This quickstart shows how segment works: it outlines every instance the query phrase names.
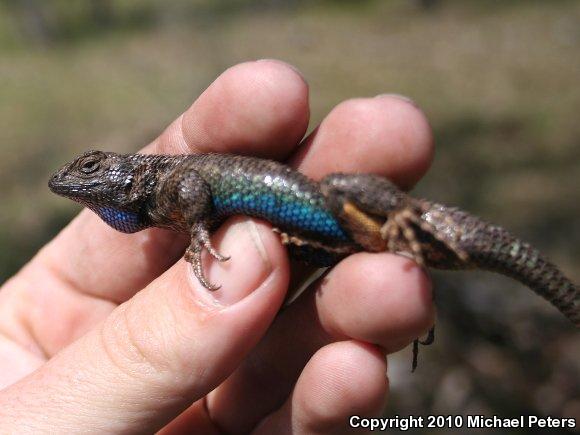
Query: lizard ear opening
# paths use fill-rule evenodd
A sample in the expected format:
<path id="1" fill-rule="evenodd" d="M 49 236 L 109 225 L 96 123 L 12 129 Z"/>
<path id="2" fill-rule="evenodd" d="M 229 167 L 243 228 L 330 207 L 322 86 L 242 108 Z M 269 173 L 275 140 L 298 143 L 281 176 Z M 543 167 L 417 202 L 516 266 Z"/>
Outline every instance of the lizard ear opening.
<path id="1" fill-rule="evenodd" d="M 134 168 L 130 169 L 132 175 L 126 179 L 125 190 L 130 202 L 135 202 L 144 200 L 150 193 L 154 185 L 148 175 L 151 172 L 147 164 L 141 164 Z"/>

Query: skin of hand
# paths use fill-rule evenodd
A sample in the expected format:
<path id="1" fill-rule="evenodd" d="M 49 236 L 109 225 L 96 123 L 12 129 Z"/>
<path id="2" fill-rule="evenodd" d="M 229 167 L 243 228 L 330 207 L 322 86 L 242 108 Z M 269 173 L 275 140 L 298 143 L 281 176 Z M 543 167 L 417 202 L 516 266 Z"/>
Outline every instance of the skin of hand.
<path id="1" fill-rule="evenodd" d="M 381 413 L 388 393 L 387 355 L 400 349 L 429 329 L 435 319 L 429 277 L 408 258 L 387 254 L 360 253 L 345 259 L 280 313 L 290 282 L 290 265 L 285 250 L 267 222 L 241 217 L 230 218 L 213 236 L 215 246 L 232 260 L 221 264 L 205 257 L 207 277 L 223 287 L 214 293 L 202 288 L 181 256 L 188 238 L 156 228 L 129 235 L 114 231 L 86 209 L 0 289 L 0 427 L 5 431 L 99 432 L 224 433 L 349 433 L 348 417 L 354 414 L 373 416 Z M 229 152 L 283 160 L 316 180 L 331 172 L 367 172 L 385 175 L 404 188 L 410 188 L 429 168 L 433 152 L 432 134 L 425 116 L 410 100 L 394 95 L 347 100 L 336 106 L 304 140 L 309 120 L 308 85 L 294 68 L 280 61 L 264 60 L 239 64 L 227 70 L 143 152 L 157 153 Z"/>

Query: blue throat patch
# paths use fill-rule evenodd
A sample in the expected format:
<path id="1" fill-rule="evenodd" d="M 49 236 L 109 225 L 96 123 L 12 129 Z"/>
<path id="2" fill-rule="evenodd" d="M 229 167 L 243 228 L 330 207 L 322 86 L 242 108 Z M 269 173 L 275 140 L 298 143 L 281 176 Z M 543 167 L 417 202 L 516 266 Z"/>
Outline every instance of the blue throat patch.
<path id="1" fill-rule="evenodd" d="M 138 214 L 133 212 L 123 211 L 110 207 L 101 207 L 93 209 L 101 219 L 116 230 L 125 233 L 133 233 L 146 228 Z"/>

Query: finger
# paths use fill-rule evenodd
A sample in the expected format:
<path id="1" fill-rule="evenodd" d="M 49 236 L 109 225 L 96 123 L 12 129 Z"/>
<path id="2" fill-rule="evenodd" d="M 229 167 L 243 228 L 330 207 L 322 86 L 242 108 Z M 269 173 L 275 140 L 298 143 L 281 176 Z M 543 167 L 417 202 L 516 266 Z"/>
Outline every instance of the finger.
<path id="1" fill-rule="evenodd" d="M 0 333 L 21 349 L 19 359 L 32 359 L 40 364 L 63 347 L 72 342 L 85 333 L 88 328 L 95 325 L 108 315 L 116 307 L 114 303 L 71 290 L 71 287 L 58 285 L 50 271 L 39 268 L 33 273 L 21 273 L 6 284 L 0 292 Z M 12 377 L 11 384 L 27 373 L 31 372 L 35 367 L 20 364 L 17 371 L 13 368 L 3 374 Z"/>
<path id="2" fill-rule="evenodd" d="M 222 434 L 221 430 L 215 425 L 207 411 L 205 400 L 204 398 L 197 401 L 156 434 L 161 435 L 180 435 L 193 433 L 207 435 L 218 435 Z"/>
<path id="3" fill-rule="evenodd" d="M 353 341 L 346 341 L 328 345 L 319 350 L 308 363 L 300 375 L 290 397 L 281 408 L 260 423 L 253 434 L 335 434 L 350 433 L 361 431 L 348 426 L 350 415 L 361 415 L 368 417 L 380 414 L 383 408 L 388 390 L 388 380 L 386 374 L 386 360 L 383 354 L 371 345 Z"/>
<path id="4" fill-rule="evenodd" d="M 308 86 L 298 71 L 290 65 L 276 60 L 263 60 L 236 65 L 224 72 L 193 104 L 187 111 L 170 126 L 148 150 L 157 153 L 166 154 L 200 152 L 213 152 L 252 155 L 267 158 L 282 159 L 293 150 L 305 134 L 309 122 Z"/>
<path id="5" fill-rule="evenodd" d="M 430 328 L 434 321 L 434 309 L 430 281 L 424 270 L 407 258 L 391 254 L 374 254 L 362 253 L 347 258 L 321 282 L 316 296 L 309 301 L 318 316 L 317 320 L 322 330 L 334 338 L 348 337 L 377 344 L 390 353 L 397 351 Z"/>
<path id="6" fill-rule="evenodd" d="M 351 256 L 337 265 L 330 273 L 294 303 L 281 312 L 266 336 L 243 364 L 208 398 L 208 405 L 215 420 L 224 428 L 231 431 L 235 427 L 245 431 L 254 426 L 266 415 L 279 407 L 286 399 L 302 369 L 312 355 L 320 348 L 334 341 L 352 339 L 379 344 L 389 352 L 396 350 L 424 332 L 432 325 L 434 313 L 429 281 L 423 271 L 411 260 L 390 254 L 371 254 L 364 253 Z M 248 397 L 252 397 L 252 407 L 247 407 Z"/>
<path id="7" fill-rule="evenodd" d="M 229 270 L 208 267 L 208 276 L 225 284 L 223 291 L 212 293 L 203 288 L 195 278 L 189 265 L 182 261 L 175 265 L 127 303 L 121 305 L 99 326 L 69 346 L 31 375 L 0 393 L 0 426 L 6 428 L 29 427 L 38 431 L 65 432 L 73 426 L 76 431 L 123 432 L 151 432 L 170 421 L 189 405 L 205 395 L 223 381 L 261 337 L 277 312 L 283 300 L 288 280 L 286 255 L 269 226 L 236 219 L 230 231 L 219 231 L 216 240 L 220 249 L 231 252 L 238 260 L 230 264 Z"/>
<path id="8" fill-rule="evenodd" d="M 363 98 L 348 100 L 335 107 L 324 119 L 320 125 L 304 142 L 291 159 L 294 166 L 312 178 L 319 179 L 329 173 L 337 172 L 352 173 L 372 173 L 385 176 L 406 189 L 411 188 L 425 173 L 433 160 L 434 144 L 432 131 L 425 114 L 405 96 L 382 95 L 374 98 Z M 313 269 L 303 267 L 293 267 L 293 274 L 295 281 L 302 281 L 304 275 L 309 275 Z"/>
<path id="9" fill-rule="evenodd" d="M 40 356 L 32 354 L 30 350 L 18 345 L 12 340 L 0 334 L 0 391 L 25 376 L 39 367 L 46 361 Z"/>
<path id="10" fill-rule="evenodd" d="M 7 286 L 13 289 L 3 303 L 3 319 L 12 318 L 21 319 L 19 331 L 10 330 L 7 334 L 27 346 L 38 346 L 50 355 L 87 330 L 113 308 L 113 303 L 101 310 L 104 301 L 123 302 L 165 270 L 183 254 L 185 239 L 165 230 L 153 229 L 130 235 L 118 233 L 107 226 L 93 213 L 85 210 Z M 231 68 L 222 74 L 177 121 L 172 124 L 147 150 L 170 153 L 192 151 L 223 151 L 260 154 L 264 156 L 284 156 L 302 137 L 308 122 L 308 89 L 302 77 L 290 67 L 276 60 L 241 64 Z M 54 307 L 59 307 L 59 321 L 63 328 L 54 328 Z M 63 334 L 64 325 L 75 325 L 74 331 Z M 0 321 L 0 332 L 14 327 Z M 82 295 L 88 295 L 101 308 L 97 309 Z M 42 298 L 38 298 L 39 276 L 42 280 Z M 260 120 L 249 123 L 249 116 Z"/>
<path id="11" fill-rule="evenodd" d="M 388 95 L 372 98 L 347 100 L 334 108 L 311 135 L 305 141 L 292 160 L 295 166 L 308 175 L 318 178 L 333 172 L 358 172 L 371 173 L 386 176 L 403 188 L 408 188 L 415 184 L 425 173 L 431 164 L 434 152 L 432 131 L 426 117 L 420 109 L 408 100 Z"/>

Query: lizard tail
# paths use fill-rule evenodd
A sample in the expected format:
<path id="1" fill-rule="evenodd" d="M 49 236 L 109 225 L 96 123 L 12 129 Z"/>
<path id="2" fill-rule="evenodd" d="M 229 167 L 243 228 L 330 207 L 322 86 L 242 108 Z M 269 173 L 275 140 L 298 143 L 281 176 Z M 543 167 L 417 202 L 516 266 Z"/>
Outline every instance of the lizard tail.
<path id="1" fill-rule="evenodd" d="M 482 238 L 476 237 L 475 240 L 484 240 L 488 242 L 464 247 L 471 261 L 480 268 L 501 273 L 519 281 L 550 302 L 570 320 L 576 327 L 580 327 L 580 291 L 577 285 L 564 275 L 560 269 L 544 257 L 538 250 L 528 243 L 517 238 L 501 227 L 481 222 L 483 223 L 476 231 L 483 231 Z"/>
<path id="2" fill-rule="evenodd" d="M 511 236 L 507 231 L 500 229 L 505 233 L 504 237 L 509 238 L 505 244 L 492 245 L 473 256 L 474 260 L 480 263 L 480 267 L 502 273 L 519 281 L 550 302 L 568 318 L 576 327 L 580 327 L 580 292 L 578 286 L 569 279 L 552 263 L 545 258 L 539 251 L 529 244 Z"/>

